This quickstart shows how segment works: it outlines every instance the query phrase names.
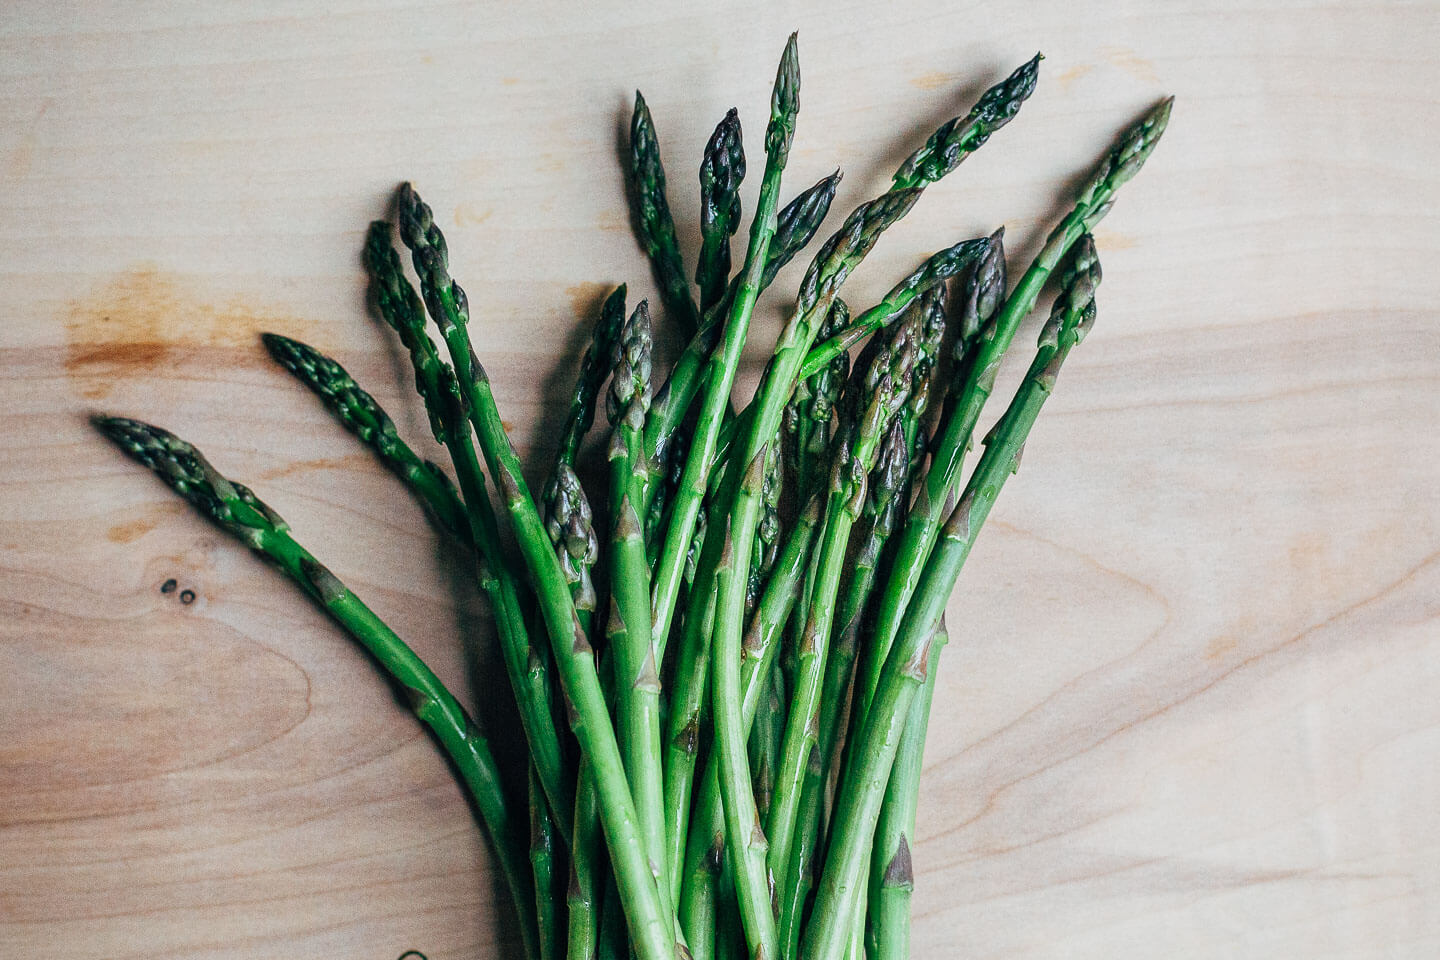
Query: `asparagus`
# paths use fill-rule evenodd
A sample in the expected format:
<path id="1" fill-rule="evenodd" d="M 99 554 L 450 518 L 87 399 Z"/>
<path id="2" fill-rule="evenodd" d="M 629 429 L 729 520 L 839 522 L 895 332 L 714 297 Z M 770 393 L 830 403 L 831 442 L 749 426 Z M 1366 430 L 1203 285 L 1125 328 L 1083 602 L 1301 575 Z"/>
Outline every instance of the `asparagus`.
<path id="1" fill-rule="evenodd" d="M 671 912 L 666 910 L 648 860 L 636 810 L 596 669 L 594 650 L 578 622 L 569 589 L 496 408 L 488 378 L 471 349 L 467 330 L 468 304 L 462 289 L 449 277 L 446 244 L 428 208 L 406 183 L 399 194 L 402 237 L 412 253 L 426 305 L 448 346 L 471 421 L 491 473 L 497 478 L 526 568 L 535 590 L 570 709 L 571 723 L 585 757 L 591 764 L 599 796 L 604 828 L 635 950 L 643 960 L 661 960 L 674 952 L 676 941 Z"/>
<path id="2" fill-rule="evenodd" d="M 477 578 L 494 609 L 504 663 L 515 695 L 530 752 L 554 812 L 567 811 L 574 803 L 552 714 L 546 653 L 531 643 L 520 602 L 520 588 L 505 557 L 498 526 L 463 411 L 463 399 L 454 370 L 443 362 L 425 331 L 425 315 L 416 292 L 403 275 L 388 223 L 376 222 L 370 225 L 364 257 L 381 318 L 396 332 L 410 355 L 417 390 L 425 403 L 435 438 L 446 446 L 460 482 L 472 539 L 477 547 Z M 561 837 L 569 843 L 570 824 L 560 817 Z"/>
<path id="3" fill-rule="evenodd" d="M 739 285 L 739 277 L 734 277 L 728 287 L 724 298 L 707 312 L 701 327 L 682 350 L 664 384 L 658 391 L 646 429 L 646 449 L 648 456 L 664 455 L 691 409 L 691 404 L 701 384 L 701 376 L 706 358 L 710 355 Z M 779 212 L 759 289 L 766 289 L 778 271 L 809 243 L 828 212 L 841 176 L 838 170 L 803 191 Z"/>
<path id="4" fill-rule="evenodd" d="M 151 470 L 199 512 L 287 575 L 374 657 L 378 665 L 397 686 L 406 704 L 434 735 L 461 776 L 476 805 L 498 859 L 520 921 L 520 933 L 527 957 L 538 960 L 534 895 L 525 866 L 525 847 L 518 822 L 507 807 L 500 773 L 485 736 L 455 698 L 418 655 L 328 569 L 290 535 L 288 524 L 246 486 L 228 480 L 192 445 L 163 429 L 128 418 L 96 415 L 91 422 L 121 450 Z"/>
<path id="5" fill-rule="evenodd" d="M 605 856 L 598 797 L 593 778 L 587 764 L 582 760 L 578 777 L 573 835 L 570 882 L 567 892 L 568 918 L 566 960 L 597 960 L 600 921 L 599 896 L 603 874 L 599 867 Z"/>
<path id="6" fill-rule="evenodd" d="M 666 180 L 651 114 L 642 94 L 637 89 L 631 125 L 630 152 L 630 172 L 633 190 L 637 230 L 642 244 L 652 263 L 665 305 L 688 331 L 694 331 L 700 325 L 700 317 L 687 282 L 672 217 L 666 196 Z"/>
<path id="7" fill-rule="evenodd" d="M 534 893 L 538 931 L 538 954 L 541 960 L 563 960 L 561 919 L 558 913 L 559 902 L 556 892 L 556 833 L 542 785 L 534 766 L 529 765 L 527 781 L 531 817 L 530 824 L 530 859 L 534 881 Z"/>
<path id="8" fill-rule="evenodd" d="M 663 776 L 660 763 L 660 683 L 651 625 L 649 568 L 638 506 L 643 499 L 640 462 L 644 419 L 651 399 L 651 329 L 647 304 L 642 299 L 621 332 L 606 410 L 613 426 L 609 456 L 611 464 L 612 556 L 614 565 L 611 617 L 607 631 L 616 673 L 616 711 L 625 768 L 634 797 L 652 871 L 658 871 L 657 881 L 668 894 L 669 880 L 664 871 L 666 845 L 663 812 Z"/>
<path id="9" fill-rule="evenodd" d="M 622 283 L 604 302 L 592 334 L 592 338 L 581 357 L 580 370 L 572 396 L 557 455 L 557 463 L 573 467 L 583 441 L 593 422 L 596 401 L 603 383 L 610 370 L 610 362 L 625 318 L 626 288 Z"/>
<path id="10" fill-rule="evenodd" d="M 305 343 L 274 333 L 262 333 L 262 342 L 275 360 L 316 394 L 341 423 L 365 445 L 373 450 L 382 463 L 398 476 L 417 497 L 430 515 L 444 531 L 466 545 L 471 545 L 469 521 L 459 496 L 450 480 L 438 465 L 419 456 L 400 437 L 392 419 L 373 397 L 356 383 L 349 373 L 337 362 Z"/>
<path id="11" fill-rule="evenodd" d="M 740 124 L 737 111 L 732 108 L 716 128 L 706 147 L 699 175 L 702 242 L 696 269 L 695 280 L 700 292 L 699 310 L 703 316 L 723 298 L 730 274 L 730 237 L 739 226 L 741 215 L 739 188 L 746 171 Z"/>
<path id="12" fill-rule="evenodd" d="M 1077 245 L 1075 260 L 1062 281 L 1063 290 L 1040 337 L 1036 356 L 1009 407 L 986 439 L 985 450 L 949 518 L 924 571 L 893 646 L 887 656 L 874 697 L 857 730 L 853 762 L 841 784 L 828 853 L 813 912 L 803 936 L 801 956 L 806 960 L 836 957 L 852 933 L 854 913 L 862 887 L 860 881 L 898 745 L 918 687 L 925 683 L 939 622 L 956 579 L 980 529 L 1008 476 L 1015 471 L 1023 444 L 1045 400 L 1051 394 L 1060 366 L 1095 321 L 1094 288 L 1100 276 L 1092 242 L 1086 233 Z"/>
<path id="13" fill-rule="evenodd" d="M 743 691 L 740 706 L 744 735 L 748 740 L 767 677 L 774 665 L 779 645 L 778 637 L 795 604 L 798 587 L 809 565 L 820 514 L 819 498 L 812 498 L 798 517 L 749 626 L 744 642 Z M 685 838 L 685 885 L 680 899 L 681 917 L 695 960 L 708 960 L 701 950 L 700 931 L 713 910 L 713 872 L 701 868 L 706 860 L 719 860 L 724 854 L 725 821 L 719 782 L 720 766 L 718 755 L 712 754 L 701 778 L 701 786 L 691 819 L 688 803 L 680 803 L 680 835 Z M 689 797 L 690 781 L 686 777 L 681 801 Z M 691 768 L 694 764 L 693 750 L 687 756 Z M 666 796 L 673 813 L 676 805 Z M 712 848 L 712 841 L 719 841 L 719 848 Z"/>
<path id="14" fill-rule="evenodd" d="M 965 366 L 964 385 L 947 404 L 950 409 L 941 426 L 932 456 L 932 463 L 902 535 L 889 588 L 884 593 L 872 641 L 874 652 L 857 694 L 858 715 L 867 711 L 882 665 L 895 636 L 949 504 L 959 492 L 961 461 L 970 444 L 975 424 L 991 392 L 1001 360 L 1022 320 L 1029 314 L 1050 274 L 1076 241 L 1110 210 L 1117 190 L 1137 173 L 1164 133 L 1174 98 L 1163 101 L 1125 132 L 1078 193 L 1075 206 L 1055 229 L 1011 293 L 991 319 L 980 321 L 980 341 Z"/>
<path id="15" fill-rule="evenodd" d="M 924 681 L 913 701 L 900 738 L 876 829 L 870 879 L 866 955 L 881 960 L 904 960 L 910 956 L 910 909 L 914 883 L 913 855 L 912 851 L 924 750 L 939 658 L 949 638 L 943 614 L 932 643 Z"/>

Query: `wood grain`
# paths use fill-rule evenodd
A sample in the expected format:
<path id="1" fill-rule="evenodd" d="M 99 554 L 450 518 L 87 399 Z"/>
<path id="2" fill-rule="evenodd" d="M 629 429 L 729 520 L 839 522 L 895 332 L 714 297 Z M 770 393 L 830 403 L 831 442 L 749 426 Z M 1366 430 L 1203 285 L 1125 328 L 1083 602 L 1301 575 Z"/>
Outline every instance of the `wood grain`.
<path id="1" fill-rule="evenodd" d="M 0 303 L 0 704 L 0 956 L 389 959 L 414 946 L 435 958 L 515 954 L 472 814 L 430 744 L 354 649 L 283 581 L 204 524 L 86 428 L 97 407 L 164 422 L 253 485 L 454 684 L 490 713 L 505 697 L 482 607 L 456 558 L 435 545 L 416 506 L 260 351 L 255 335 L 273 328 L 334 351 L 419 440 L 426 432 L 401 359 L 364 311 L 359 241 L 400 178 L 413 178 L 436 207 L 476 313 L 475 332 L 519 444 L 538 463 L 556 426 L 543 401 L 574 367 L 579 319 L 612 282 L 653 289 L 630 233 L 616 151 L 633 87 L 644 87 L 667 153 L 682 238 L 695 249 L 694 165 L 711 124 L 736 104 L 756 146 L 774 59 L 790 29 L 800 29 L 805 81 L 792 184 L 844 167 L 839 210 L 875 192 L 918 139 L 1039 47 L 1047 54 L 1040 88 L 1020 119 L 931 194 L 852 281 L 863 303 L 928 251 L 1004 223 L 1017 262 L 1035 249 L 1077 177 L 1127 120 L 1165 92 L 1179 97 L 1166 142 L 1102 227 L 1101 325 L 1074 358 L 954 597 L 917 840 L 916 955 L 985 958 L 1430 958 L 1440 953 L 1440 483 L 1440 352 L 1433 265 L 1440 256 L 1440 57 L 1440 7 L 1384 2 L 1026 4 L 713 2 L 691 13 L 656 2 L 555 6 L 420 3 L 88 4 L 21 2 L 0 13 Z M 774 332 L 783 297 L 763 301 L 757 343 Z"/>

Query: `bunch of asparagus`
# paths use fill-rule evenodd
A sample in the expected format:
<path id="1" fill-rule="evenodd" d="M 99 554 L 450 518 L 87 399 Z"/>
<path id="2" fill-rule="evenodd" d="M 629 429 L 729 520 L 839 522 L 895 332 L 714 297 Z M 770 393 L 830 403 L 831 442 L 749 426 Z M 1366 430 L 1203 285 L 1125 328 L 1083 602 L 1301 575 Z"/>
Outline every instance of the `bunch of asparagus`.
<path id="1" fill-rule="evenodd" d="M 508 884 L 527 960 L 649 960 L 903 958 L 908 955 L 913 836 L 922 753 L 951 588 L 1067 356 L 1092 327 L 1100 272 L 1091 231 L 1155 147 L 1171 112 L 1168 99 L 1123 133 L 1009 292 L 1001 231 L 939 250 L 865 311 L 852 311 L 839 292 L 884 232 L 1016 114 L 1036 86 L 1039 55 L 986 92 L 970 112 L 943 124 L 896 172 L 889 190 L 855 208 L 812 258 L 754 397 L 738 410 L 731 395 L 757 297 L 816 234 L 834 198 L 839 172 L 779 203 L 799 106 L 800 73 L 793 35 L 779 63 L 764 140 L 765 164 L 743 262 L 732 272 L 730 240 L 739 227 L 746 158 L 734 109 L 717 126 L 700 164 L 701 243 L 692 286 L 679 251 L 654 124 L 637 93 L 630 156 L 639 238 L 652 263 L 666 315 L 689 339 L 665 377 L 656 370 L 648 303 L 628 309 L 623 285 L 604 302 L 582 361 L 553 467 L 536 495 L 523 473 L 469 332 L 470 309 L 430 209 L 407 183 L 398 192 L 398 229 L 419 283 L 407 279 L 387 222 L 372 223 L 363 254 L 378 312 L 407 349 L 435 439 L 446 448 L 457 481 L 402 441 L 392 420 L 340 365 L 301 342 L 267 333 L 265 346 L 409 487 L 444 533 L 464 546 L 490 604 L 528 748 L 528 823 L 481 729 L 412 649 L 292 535 L 287 524 L 246 487 L 223 477 L 194 447 L 162 429 L 122 417 L 96 417 L 96 426 L 205 514 L 289 576 L 372 654 L 461 774 Z M 967 478 L 961 468 L 1003 355 L 1054 273 L 1060 286 L 1030 367 Z M 587 492 L 577 468 L 606 382 L 608 484 Z"/>

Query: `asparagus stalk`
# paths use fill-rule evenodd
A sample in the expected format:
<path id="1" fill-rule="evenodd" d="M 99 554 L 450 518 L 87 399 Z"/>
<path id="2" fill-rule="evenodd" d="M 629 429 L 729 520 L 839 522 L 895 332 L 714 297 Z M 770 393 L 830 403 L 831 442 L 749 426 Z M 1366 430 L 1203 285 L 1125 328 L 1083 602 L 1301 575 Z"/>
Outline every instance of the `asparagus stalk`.
<path id="1" fill-rule="evenodd" d="M 288 524 L 248 488 L 221 475 L 195 447 L 163 429 L 128 418 L 95 415 L 92 423 L 124 452 L 147 467 L 204 516 L 277 567 L 326 610 L 368 652 L 399 689 L 404 701 L 441 744 L 472 796 L 500 864 L 520 920 L 520 933 L 527 957 L 538 960 L 534 892 L 529 879 L 521 827 L 506 805 L 500 773 L 486 738 L 452 694 L 421 659 L 384 622 L 290 534 Z"/>
<path id="2" fill-rule="evenodd" d="M 1078 245 L 1075 262 L 1066 273 L 1056 307 L 1041 334 L 1037 354 L 1009 407 L 986 440 L 986 449 L 964 489 L 925 568 L 896 640 L 886 659 L 874 697 L 860 724 L 851 766 L 841 784 L 831 840 L 812 915 L 803 935 L 801 956 L 806 960 L 836 957 L 852 933 L 855 912 L 864 885 L 861 880 L 898 744 L 918 688 L 925 682 L 938 625 L 954 583 L 980 529 L 1008 476 L 1015 471 L 1023 444 L 1045 400 L 1051 394 L 1060 366 L 1095 321 L 1094 288 L 1100 276 L 1092 242 L 1086 234 Z"/>
<path id="3" fill-rule="evenodd" d="M 415 290 L 405 278 L 391 241 L 391 228 L 384 222 L 371 223 L 364 255 L 374 297 L 383 320 L 395 331 L 410 355 L 417 389 L 426 406 L 435 437 L 448 449 L 460 483 L 472 538 L 478 549 L 477 578 L 494 609 L 504 663 L 515 695 L 530 752 L 554 812 L 569 810 L 574 802 L 551 707 L 547 660 L 544 648 L 531 643 L 520 602 L 520 587 L 505 557 L 496 517 L 491 505 L 463 409 L 463 400 L 454 370 L 442 361 L 425 331 L 425 314 Z M 570 824 L 561 817 L 561 836 L 569 843 Z"/>
<path id="4" fill-rule="evenodd" d="M 631 125 L 630 168 L 638 233 L 642 244 L 651 261 L 664 305 L 682 324 L 685 330 L 692 332 L 700 326 L 700 317 L 687 282 L 675 230 L 666 195 L 666 180 L 652 117 L 643 96 L 637 89 Z"/>
<path id="5" fill-rule="evenodd" d="M 612 614 L 607 630 L 616 673 L 616 710 L 622 755 L 646 844 L 646 851 L 658 883 L 669 893 L 663 811 L 663 778 L 660 759 L 660 683 L 651 626 L 649 568 L 638 506 L 643 499 L 639 460 L 643 455 L 642 425 L 651 399 L 651 330 L 647 303 L 642 300 L 623 328 L 606 408 L 613 426 L 610 450 L 612 520 Z"/>
<path id="6" fill-rule="evenodd" d="M 600 920 L 599 897 L 603 875 L 600 867 L 604 860 L 604 847 L 598 798 L 593 777 L 586 762 L 582 759 L 577 780 L 570 881 L 567 893 L 568 918 L 566 960 L 597 960 Z"/>
<path id="7" fill-rule="evenodd" d="M 910 907 L 914 887 L 913 844 L 924 748 L 936 683 L 937 667 L 941 653 L 949 638 L 943 614 L 932 643 L 925 679 L 914 699 L 899 742 L 877 825 L 871 868 L 866 948 L 867 956 L 882 960 L 906 960 L 910 955 Z"/>
<path id="8" fill-rule="evenodd" d="M 584 439 L 593 422 L 596 400 L 606 377 L 610 372 L 610 363 L 625 318 L 626 288 L 622 283 L 604 302 L 591 339 L 580 359 L 580 370 L 572 396 L 557 455 L 557 463 L 573 467 Z"/>
<path id="9" fill-rule="evenodd" d="M 399 194 L 402 237 L 411 250 L 426 305 L 447 343 L 471 420 L 490 471 L 497 479 L 543 616 L 570 709 L 572 728 L 592 768 L 599 795 L 604 828 L 635 951 L 644 960 L 660 960 L 673 954 L 676 943 L 673 914 L 665 908 L 650 865 L 635 806 L 596 668 L 594 650 L 577 620 L 574 603 L 519 464 L 519 460 L 501 422 L 488 379 L 471 348 L 467 331 L 468 304 L 462 289 L 449 277 L 446 245 L 429 209 L 406 183 Z"/>
<path id="10" fill-rule="evenodd" d="M 706 146 L 699 175 L 702 243 L 697 264 L 695 279 L 700 292 L 700 313 L 708 313 L 724 296 L 731 269 L 730 240 L 741 220 L 740 186 L 746 171 L 740 121 L 736 110 L 732 108 L 716 128 Z"/>
<path id="11" fill-rule="evenodd" d="M 539 777 L 532 763 L 528 769 L 527 783 L 530 808 L 530 859 L 534 883 L 534 892 L 538 931 L 538 953 L 541 960 L 563 960 L 562 933 L 562 920 L 559 914 L 560 902 L 556 892 L 557 859 L 555 827 Z"/>
<path id="12" fill-rule="evenodd" d="M 1126 131 L 1102 160 L 1091 178 L 1078 193 L 1075 207 L 1050 234 L 1048 240 L 993 318 L 979 320 L 980 339 L 966 363 L 963 386 L 947 404 L 950 409 L 942 422 L 929 469 L 901 539 L 889 586 L 883 595 L 872 640 L 873 652 L 859 682 L 857 716 L 865 713 L 874 694 L 880 668 L 892 644 L 949 506 L 959 493 L 961 460 L 969 447 L 974 427 L 993 387 L 1001 360 L 1022 320 L 1029 314 L 1047 279 L 1074 243 L 1109 211 L 1119 188 L 1136 174 L 1159 142 L 1169 118 L 1173 97 L 1162 102 Z"/>
<path id="13" fill-rule="evenodd" d="M 307 344 L 275 333 L 262 333 L 262 341 L 273 359 L 314 392 L 338 420 L 378 456 L 381 462 L 401 479 L 445 532 L 466 545 L 472 545 L 469 521 L 459 495 L 448 477 L 438 465 L 417 455 L 400 437 L 392 419 L 374 398 L 360 386 L 340 364 Z"/>

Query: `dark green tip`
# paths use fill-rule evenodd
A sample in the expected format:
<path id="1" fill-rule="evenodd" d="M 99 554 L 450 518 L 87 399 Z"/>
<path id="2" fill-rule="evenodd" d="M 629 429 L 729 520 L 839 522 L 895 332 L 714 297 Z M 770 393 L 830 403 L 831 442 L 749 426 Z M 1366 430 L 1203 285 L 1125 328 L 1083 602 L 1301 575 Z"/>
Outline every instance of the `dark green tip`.
<path id="1" fill-rule="evenodd" d="M 801 250 L 810 242 L 827 216 L 842 175 L 838 169 L 798 195 L 780 211 L 777 217 L 777 228 L 770 246 L 762 278 L 762 287 L 768 286 L 778 272 Z"/>

